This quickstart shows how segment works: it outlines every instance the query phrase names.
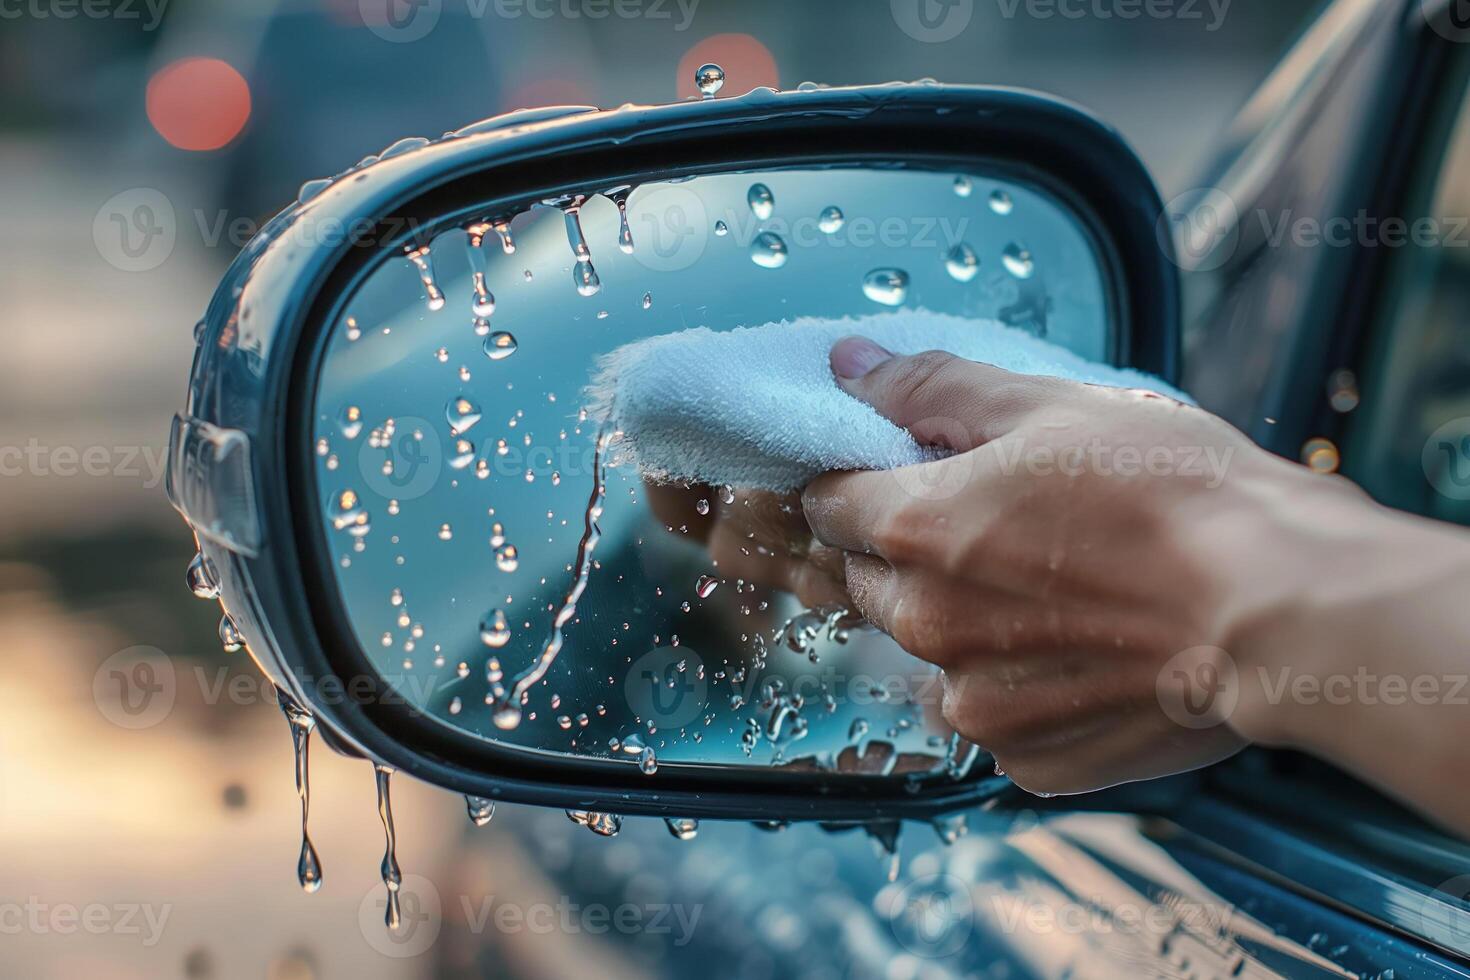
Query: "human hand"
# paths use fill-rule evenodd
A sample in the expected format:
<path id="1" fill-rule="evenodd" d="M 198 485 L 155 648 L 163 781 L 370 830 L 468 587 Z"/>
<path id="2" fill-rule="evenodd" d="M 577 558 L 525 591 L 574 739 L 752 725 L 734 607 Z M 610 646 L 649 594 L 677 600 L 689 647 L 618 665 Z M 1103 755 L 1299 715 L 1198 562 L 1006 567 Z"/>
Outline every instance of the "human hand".
<path id="1" fill-rule="evenodd" d="M 1247 742 L 1238 728 L 1218 722 L 1195 726 L 1166 709 L 1157 686 L 1162 671 L 1185 650 L 1188 670 L 1227 669 L 1213 659 L 1278 599 L 1260 560 L 1282 544 L 1260 512 L 1296 485 L 1325 479 L 1258 449 L 1235 428 L 1206 412 L 1153 393 L 1020 375 L 937 352 L 897 358 L 864 338 L 848 338 L 835 345 L 830 360 L 840 385 L 927 444 L 956 452 L 942 461 L 892 471 L 825 474 L 805 489 L 802 507 L 817 539 L 844 552 L 845 582 L 859 611 L 911 653 L 945 669 L 944 717 L 961 734 L 992 752 L 1018 785 L 1035 792 L 1071 793 L 1192 769 L 1228 756 Z M 1343 484 L 1331 493 L 1361 494 Z"/>

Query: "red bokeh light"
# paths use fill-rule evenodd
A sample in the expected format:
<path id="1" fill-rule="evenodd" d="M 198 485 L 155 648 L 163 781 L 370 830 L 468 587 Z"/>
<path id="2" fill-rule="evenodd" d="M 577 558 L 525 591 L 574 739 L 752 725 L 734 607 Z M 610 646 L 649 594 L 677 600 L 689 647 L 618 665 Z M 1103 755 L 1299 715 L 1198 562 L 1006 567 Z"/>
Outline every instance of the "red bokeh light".
<path id="1" fill-rule="evenodd" d="M 775 59 L 768 48 L 751 35 L 742 33 L 725 33 L 711 36 L 697 43 L 681 58 L 677 70 L 677 94 L 680 99 L 698 95 L 694 77 L 697 69 L 703 64 L 712 63 L 720 65 L 726 72 L 726 84 L 720 95 L 744 94 L 754 88 L 764 86 L 779 88 L 779 75 Z"/>
<path id="2" fill-rule="evenodd" d="M 209 151 L 225 146 L 241 132 L 250 116 L 251 100 L 248 84 L 238 71 L 225 62 L 215 58 L 189 57 L 169 64 L 155 73 L 147 84 L 146 111 L 153 128 L 171 145 L 188 151 Z"/>

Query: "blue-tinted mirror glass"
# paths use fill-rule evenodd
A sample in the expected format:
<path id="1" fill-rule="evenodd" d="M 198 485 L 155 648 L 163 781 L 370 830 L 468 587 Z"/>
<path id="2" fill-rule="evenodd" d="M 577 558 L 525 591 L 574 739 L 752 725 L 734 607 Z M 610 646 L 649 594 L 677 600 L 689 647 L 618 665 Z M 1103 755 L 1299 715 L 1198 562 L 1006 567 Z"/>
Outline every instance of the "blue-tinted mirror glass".
<path id="1" fill-rule="evenodd" d="M 799 535 L 804 525 L 781 501 L 735 488 L 649 487 L 633 471 L 607 470 L 595 551 L 584 548 L 597 436 L 579 408 L 596 357 L 633 340 L 701 325 L 720 330 L 809 315 L 838 316 L 920 308 L 1020 326 L 1095 360 L 1112 355 L 1113 329 L 1103 264 L 1082 222 L 1052 196 L 1021 182 L 980 174 L 855 168 L 714 175 L 569 198 L 441 231 L 424 250 L 387 256 L 370 270 L 331 329 L 317 385 L 314 418 L 315 478 L 335 584 L 357 642 L 381 675 L 418 709 L 471 736 L 537 749 L 615 759 L 649 770 L 668 762 L 817 766 L 872 774 L 942 767 L 952 749 L 934 669 L 828 607 L 802 617 L 804 605 L 760 576 L 730 578 L 711 562 L 710 531 L 751 535 L 747 523 Z M 546 653 L 558 616 L 565 621 L 555 661 Z M 584 572 L 586 582 L 573 611 L 564 602 Z"/>

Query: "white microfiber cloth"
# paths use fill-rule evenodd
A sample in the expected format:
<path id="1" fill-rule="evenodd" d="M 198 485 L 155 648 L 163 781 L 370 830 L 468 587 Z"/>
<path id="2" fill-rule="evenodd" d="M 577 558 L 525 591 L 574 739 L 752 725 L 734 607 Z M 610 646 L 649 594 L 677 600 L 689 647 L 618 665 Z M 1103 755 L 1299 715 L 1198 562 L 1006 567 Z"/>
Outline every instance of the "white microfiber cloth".
<path id="1" fill-rule="evenodd" d="M 602 356 L 587 392 L 589 416 L 621 433 L 610 445 L 610 465 L 630 465 L 655 482 L 690 482 L 783 492 L 803 487 L 820 473 L 837 470 L 888 469 L 939 458 L 940 451 L 918 445 L 908 433 L 838 387 L 829 367 L 828 350 L 843 336 L 863 334 L 898 355 L 937 349 L 1019 373 L 1064 378 L 1103 385 L 1149 389 L 1186 402 L 1188 398 L 1158 379 L 1144 373 L 1090 362 L 1066 349 L 1004 324 L 923 311 L 902 311 L 855 318 L 802 318 L 719 332 L 701 327 L 633 342 Z"/>

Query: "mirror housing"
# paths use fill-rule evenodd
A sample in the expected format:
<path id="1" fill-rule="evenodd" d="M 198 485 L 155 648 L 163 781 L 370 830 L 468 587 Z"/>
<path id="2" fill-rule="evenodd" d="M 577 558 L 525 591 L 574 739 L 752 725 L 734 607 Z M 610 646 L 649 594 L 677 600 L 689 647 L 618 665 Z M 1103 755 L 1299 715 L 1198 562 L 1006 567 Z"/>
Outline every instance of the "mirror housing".
<path id="1" fill-rule="evenodd" d="M 537 202 L 613 186 L 756 169 L 862 163 L 1011 173 L 1065 201 L 1086 226 L 1102 258 L 1116 332 L 1109 342 L 1115 361 L 1176 382 L 1179 370 L 1178 282 L 1157 193 L 1143 166 L 1115 132 L 1074 106 L 1032 92 L 921 83 L 779 92 L 761 88 L 742 97 L 600 111 L 582 106 L 529 110 L 474 124 L 433 143 L 407 139 L 332 179 L 304 184 L 301 199 L 271 221 L 233 263 L 201 324 L 186 409 L 175 421 L 170 446 L 169 496 L 194 529 L 227 613 L 221 631 L 243 639 L 260 670 L 311 713 L 333 746 L 466 795 L 581 810 L 686 817 L 868 821 L 935 815 L 1013 790 L 971 746 L 952 774 L 855 778 L 820 772 L 668 763 L 650 776 L 629 765 L 468 740 L 448 733 L 359 669 L 337 604 L 329 600 L 313 527 L 315 494 L 308 483 L 313 383 L 338 300 L 356 288 L 376 257 L 424 245 L 434 228 L 487 213 L 515 213 Z"/>

